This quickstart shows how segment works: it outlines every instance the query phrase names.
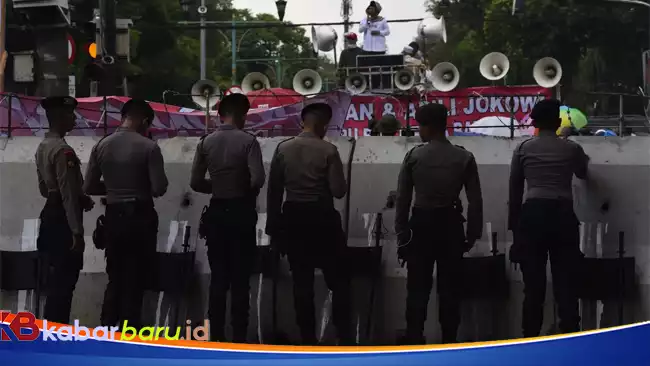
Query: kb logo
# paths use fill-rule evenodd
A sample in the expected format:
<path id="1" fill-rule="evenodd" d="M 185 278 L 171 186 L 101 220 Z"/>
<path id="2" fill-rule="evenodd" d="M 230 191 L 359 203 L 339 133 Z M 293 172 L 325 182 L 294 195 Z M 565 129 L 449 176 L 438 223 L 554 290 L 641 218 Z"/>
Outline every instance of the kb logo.
<path id="1" fill-rule="evenodd" d="M 32 313 L 26 312 L 19 312 L 11 319 L 12 314 L 4 311 L 0 311 L 0 341 L 34 341 L 39 337 L 40 331 L 39 327 L 36 324 L 36 318 Z"/>

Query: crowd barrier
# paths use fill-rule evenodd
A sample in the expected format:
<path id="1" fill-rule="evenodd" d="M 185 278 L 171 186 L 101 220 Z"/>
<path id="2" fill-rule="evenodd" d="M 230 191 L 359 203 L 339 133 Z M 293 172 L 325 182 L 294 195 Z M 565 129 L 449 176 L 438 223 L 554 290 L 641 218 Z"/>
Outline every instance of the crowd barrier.
<path id="1" fill-rule="evenodd" d="M 588 256 L 616 257 L 618 232 L 625 231 L 627 255 L 636 257 L 639 295 L 625 306 L 625 323 L 649 319 L 648 288 L 650 269 L 648 248 L 650 201 L 648 190 L 650 183 L 650 137 L 609 138 L 578 137 L 578 141 L 591 159 L 591 173 L 599 184 L 597 191 L 580 182 L 575 181 L 575 204 L 578 215 L 583 224 L 583 247 Z M 349 195 L 335 203 L 348 234 L 348 246 L 360 248 L 374 245 L 373 222 L 375 215 L 383 209 L 389 192 L 396 189 L 399 167 L 407 151 L 420 142 L 417 137 L 364 137 L 356 139 L 338 138 L 329 139 L 338 147 L 349 184 Z M 158 252 L 180 252 L 185 224 L 192 227 L 191 249 L 196 251 L 196 273 L 188 317 L 199 322 L 207 316 L 209 272 L 204 241 L 196 237 L 200 213 L 210 198 L 189 189 L 190 168 L 199 138 L 187 137 L 159 140 L 166 164 L 165 168 L 170 182 L 167 194 L 155 203 L 160 217 Z M 39 216 L 44 200 L 38 193 L 34 155 L 40 141 L 38 137 L 0 138 L 0 250 L 35 250 Z M 361 339 L 369 325 L 367 318 L 371 311 L 372 339 L 367 341 L 374 344 L 390 344 L 404 327 L 405 271 L 397 262 L 393 227 L 394 213 L 386 210 L 383 214 L 385 224 L 381 273 L 372 305 L 370 299 L 372 281 L 367 278 L 355 278 L 353 283 L 355 316 Z M 481 241 L 468 256 L 490 256 L 489 232 L 496 232 L 498 252 L 507 253 L 512 238 L 506 229 L 509 167 L 512 151 L 521 140 L 491 137 L 451 137 L 452 143 L 463 146 L 475 155 L 479 168 L 483 193 L 486 230 Z M 468 301 L 464 302 L 460 339 L 468 341 L 515 338 L 520 336 L 522 292 L 521 273 L 507 264 L 509 296 L 499 299 Z M 97 326 L 106 282 L 104 254 L 94 248 L 90 237 L 97 217 L 104 211 L 97 198 L 95 208 L 84 217 L 87 244 L 84 269 L 75 293 L 71 317 L 89 326 Z M 250 339 L 271 331 L 270 280 L 255 276 L 252 280 Z M 288 265 L 283 261 L 278 282 L 278 324 L 293 340 L 297 338 Z M 583 304 L 583 327 L 589 329 L 616 324 L 613 305 L 605 304 Z M 170 300 L 166 295 L 148 294 L 144 310 L 149 323 L 164 324 L 169 321 Z M 316 303 L 322 311 L 323 340 L 333 339 L 328 320 L 329 297 L 323 281 L 318 278 Z M 66 140 L 77 152 L 85 168 L 91 149 L 100 137 L 71 136 Z M 2 292 L 0 308 L 16 311 L 25 308 L 30 294 Z M 426 334 L 431 343 L 439 340 L 435 289 L 430 302 Z M 548 288 L 543 333 L 551 334 L 557 331 L 551 292 Z M 268 245 L 268 239 L 264 234 L 266 200 L 264 187 L 259 197 L 258 239 L 260 245 Z M 266 172 L 277 145 L 283 138 L 260 138 Z M 605 196 L 611 202 L 609 212 L 603 214 L 599 209 Z M 189 197 L 190 205 L 183 208 L 183 201 Z"/>

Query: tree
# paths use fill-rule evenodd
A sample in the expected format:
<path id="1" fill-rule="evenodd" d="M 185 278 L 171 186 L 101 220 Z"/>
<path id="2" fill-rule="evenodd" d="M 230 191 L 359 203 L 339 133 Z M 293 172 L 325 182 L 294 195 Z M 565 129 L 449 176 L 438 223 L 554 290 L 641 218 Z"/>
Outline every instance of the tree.
<path id="1" fill-rule="evenodd" d="M 449 44 L 435 46 L 429 56 L 432 62 L 447 60 L 456 63 L 461 73 L 461 85 L 466 86 L 484 85 L 488 82 L 479 76 L 478 67 L 481 58 L 489 52 L 497 51 L 508 55 L 512 66 L 507 77 L 508 84 L 534 84 L 532 73 L 533 64 L 541 57 L 550 56 L 560 60 L 563 70 L 563 96 L 574 105 L 586 107 L 590 99 L 584 92 L 600 90 L 627 92 L 634 92 L 642 82 L 641 75 L 640 54 L 648 45 L 647 8 L 611 3 L 600 0 L 526 0 L 525 12 L 511 16 L 512 0 L 472 0 L 454 1 L 446 6 L 437 1 L 430 0 L 430 11 L 446 16 Z"/>
<path id="2" fill-rule="evenodd" d="M 136 85 L 131 91 L 130 95 L 154 101 L 162 101 L 162 95 L 165 90 L 172 90 L 182 94 L 187 94 L 200 75 L 200 51 L 199 30 L 179 27 L 176 22 L 187 20 L 197 20 L 198 15 L 194 9 L 184 12 L 178 0 L 121 0 L 118 5 L 119 16 L 133 19 L 135 24 L 132 34 L 132 66 L 130 76 Z M 259 27 L 246 31 L 237 29 L 236 43 L 240 46 L 236 59 L 267 58 L 274 52 L 285 58 L 313 58 L 309 41 L 303 29 L 298 27 Z M 231 86 L 231 58 L 230 29 L 207 29 L 206 34 L 208 40 L 206 49 L 207 78 L 215 81 L 224 89 Z M 277 18 L 268 14 L 261 14 L 254 16 L 246 9 L 234 9 L 230 0 L 218 0 L 215 5 L 209 7 L 207 17 L 209 21 L 229 21 L 233 19 L 240 21 L 262 21 L 277 22 Z M 291 80 L 296 71 L 303 68 L 317 68 L 328 63 L 328 59 L 321 58 L 281 64 L 282 87 L 291 87 Z M 266 64 L 238 63 L 237 68 L 238 83 L 247 72 L 256 71 L 265 72 L 273 83 L 277 77 Z M 189 97 L 177 96 L 167 102 L 179 105 L 193 106 Z"/>

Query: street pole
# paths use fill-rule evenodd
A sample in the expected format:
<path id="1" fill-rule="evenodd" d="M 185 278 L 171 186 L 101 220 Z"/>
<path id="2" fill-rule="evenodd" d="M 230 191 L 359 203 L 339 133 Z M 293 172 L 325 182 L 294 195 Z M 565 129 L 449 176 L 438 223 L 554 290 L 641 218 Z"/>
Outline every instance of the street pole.
<path id="1" fill-rule="evenodd" d="M 349 32 L 350 24 L 350 18 L 351 12 L 350 14 L 351 6 L 351 0 L 342 0 L 342 15 L 344 22 L 344 33 L 348 33 Z"/>
<path id="2" fill-rule="evenodd" d="M 231 85 L 237 85 L 237 59 L 236 61 L 237 55 L 236 29 L 236 21 L 233 14 L 232 22 L 231 37 L 231 70 L 232 76 Z"/>
<path id="3" fill-rule="evenodd" d="M 200 30 L 200 79 L 204 81 L 207 77 L 206 66 L 206 30 L 205 26 L 206 18 L 207 11 L 206 0 L 201 0 L 201 5 L 199 9 L 201 29 Z"/>

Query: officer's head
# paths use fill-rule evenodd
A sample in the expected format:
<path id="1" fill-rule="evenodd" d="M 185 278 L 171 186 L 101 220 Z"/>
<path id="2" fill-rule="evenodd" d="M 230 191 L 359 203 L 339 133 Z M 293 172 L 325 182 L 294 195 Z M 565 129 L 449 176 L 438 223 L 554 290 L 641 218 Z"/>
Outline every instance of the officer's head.
<path id="1" fill-rule="evenodd" d="M 561 124 L 560 109 L 561 105 L 560 101 L 553 99 L 547 99 L 539 102 L 535 105 L 531 113 L 530 117 L 533 121 L 533 125 L 541 131 L 557 131 Z"/>
<path id="2" fill-rule="evenodd" d="M 443 104 L 430 103 L 420 107 L 416 112 L 415 118 L 419 125 L 420 135 L 423 141 L 428 141 L 432 138 L 438 136 L 445 136 L 447 128 L 447 122 L 448 110 Z"/>
<path id="3" fill-rule="evenodd" d="M 141 99 L 131 99 L 125 103 L 121 110 L 122 124 L 124 126 L 133 129 L 142 135 L 146 135 L 153 122 L 155 116 L 154 112 L 149 103 Z"/>
<path id="4" fill-rule="evenodd" d="M 303 122 L 304 130 L 307 132 L 312 132 L 322 138 L 324 138 L 329 123 L 333 114 L 332 109 L 327 103 L 314 103 L 304 107 L 301 113 L 301 118 Z"/>
<path id="5" fill-rule="evenodd" d="M 238 128 L 242 129 L 245 125 L 247 115 L 250 108 L 250 103 L 248 97 L 243 94 L 231 94 L 224 97 L 221 101 L 218 108 L 218 112 L 222 121 L 226 123 L 234 125 Z"/>
<path id="6" fill-rule="evenodd" d="M 55 130 L 60 133 L 66 133 L 71 131 L 74 127 L 76 122 L 75 109 L 78 103 L 74 98 L 67 96 L 62 97 L 49 97 L 42 100 L 41 105 L 45 111 L 49 123 L 52 130 Z"/>

